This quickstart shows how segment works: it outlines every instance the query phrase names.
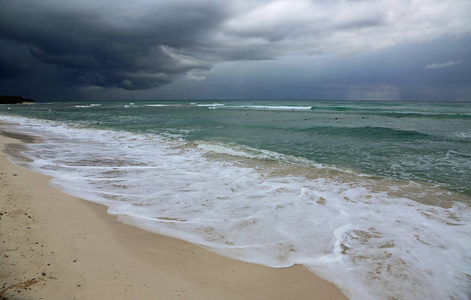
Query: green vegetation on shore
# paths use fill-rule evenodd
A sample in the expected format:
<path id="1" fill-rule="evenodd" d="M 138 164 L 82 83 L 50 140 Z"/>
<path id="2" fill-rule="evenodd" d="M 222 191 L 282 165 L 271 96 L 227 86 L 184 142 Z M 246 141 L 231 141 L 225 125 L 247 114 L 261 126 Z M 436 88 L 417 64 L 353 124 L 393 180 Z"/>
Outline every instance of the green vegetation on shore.
<path id="1" fill-rule="evenodd" d="M 28 99 L 22 98 L 24 97 L 14 96 L 0 96 L 0 104 L 15 104 L 30 103 L 34 103 L 34 100 Z"/>

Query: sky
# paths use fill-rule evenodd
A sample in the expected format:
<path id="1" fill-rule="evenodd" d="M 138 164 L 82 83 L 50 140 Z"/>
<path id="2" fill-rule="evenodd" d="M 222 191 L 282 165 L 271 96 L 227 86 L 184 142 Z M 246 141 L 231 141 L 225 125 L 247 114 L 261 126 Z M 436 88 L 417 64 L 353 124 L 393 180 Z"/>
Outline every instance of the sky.
<path id="1" fill-rule="evenodd" d="M 15 95 L 42 101 L 180 100 L 267 99 L 354 100 L 471 101 L 471 0 L 282 0 L 278 1 L 256 0 L 48 0 L 0 0 L 0 95 Z"/>

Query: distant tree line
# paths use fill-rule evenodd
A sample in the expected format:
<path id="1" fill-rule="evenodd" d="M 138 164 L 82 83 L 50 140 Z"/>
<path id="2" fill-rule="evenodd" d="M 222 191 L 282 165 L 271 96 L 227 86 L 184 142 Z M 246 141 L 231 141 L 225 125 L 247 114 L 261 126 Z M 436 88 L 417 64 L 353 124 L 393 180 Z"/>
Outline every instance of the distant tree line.
<path id="1" fill-rule="evenodd" d="M 34 101 L 35 100 L 28 99 L 18 96 L 0 96 L 0 104 L 14 104 L 29 103 L 33 103 Z"/>

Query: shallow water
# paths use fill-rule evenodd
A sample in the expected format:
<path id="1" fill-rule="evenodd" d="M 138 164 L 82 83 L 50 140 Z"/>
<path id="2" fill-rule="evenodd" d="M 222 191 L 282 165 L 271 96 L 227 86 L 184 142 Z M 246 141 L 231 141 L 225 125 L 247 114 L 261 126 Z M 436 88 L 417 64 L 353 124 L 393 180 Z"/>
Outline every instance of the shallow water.
<path id="1" fill-rule="evenodd" d="M 68 193 L 107 205 L 110 213 L 119 215 L 122 221 L 153 231 L 194 242 L 226 256 L 274 267 L 302 264 L 315 273 L 335 283 L 354 299 L 468 299 L 471 288 L 471 216 L 470 212 L 471 188 L 471 104 L 332 102 L 291 102 L 229 102 L 211 103 L 169 102 L 107 103 L 59 103 L 1 108 L 0 119 L 16 124 L 15 130 L 42 137 L 42 142 L 29 145 L 23 154 L 32 161 L 16 163 L 54 177 L 52 185 Z"/>

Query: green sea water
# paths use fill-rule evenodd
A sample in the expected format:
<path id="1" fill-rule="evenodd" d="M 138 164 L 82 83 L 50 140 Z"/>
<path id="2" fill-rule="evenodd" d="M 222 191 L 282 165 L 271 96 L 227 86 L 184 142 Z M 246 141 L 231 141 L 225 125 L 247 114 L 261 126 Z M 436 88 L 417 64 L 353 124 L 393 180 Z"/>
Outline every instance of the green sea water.
<path id="1" fill-rule="evenodd" d="M 51 185 L 66 193 L 107 206 L 110 214 L 118 215 L 120 221 L 154 232 L 186 240 L 231 258 L 278 268 L 301 264 L 314 273 L 336 284 L 352 299 L 471 299 L 471 103 L 291 101 L 139 101 L 125 102 L 38 103 L 30 105 L 0 105 L 0 129 L 35 136 L 37 142 L 26 144 L 21 153 L 12 159 L 16 164 L 52 176 Z M 10 153 L 19 149 L 5 145 L 4 149 Z"/>
<path id="2" fill-rule="evenodd" d="M 129 131 L 139 133 L 175 134 L 189 141 L 201 140 L 236 144 L 307 159 L 313 162 L 376 176 L 423 181 L 440 185 L 471 196 L 471 103 L 349 102 L 281 101 L 219 101 L 194 103 L 189 101 L 157 102 L 128 102 L 85 103 L 40 103 L 29 106 L 23 105 L 0 108 L 3 113 L 64 122 L 75 122 L 81 126 Z"/>

